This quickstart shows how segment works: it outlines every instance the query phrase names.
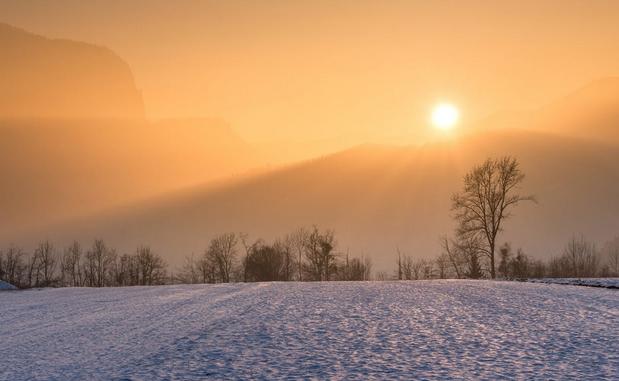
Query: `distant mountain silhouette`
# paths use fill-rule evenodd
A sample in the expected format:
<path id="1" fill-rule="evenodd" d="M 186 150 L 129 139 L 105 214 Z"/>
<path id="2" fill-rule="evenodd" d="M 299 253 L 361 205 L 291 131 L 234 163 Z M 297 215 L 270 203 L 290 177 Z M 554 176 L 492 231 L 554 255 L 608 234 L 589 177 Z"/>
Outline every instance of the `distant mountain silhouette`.
<path id="1" fill-rule="evenodd" d="M 85 43 L 66 40 L 45 38 L 8 25 L 0 23 L 0 96 L 0 118 L 144 118 L 144 107 L 140 91 L 136 88 L 132 72 L 127 64 L 109 49 Z"/>
<path id="2" fill-rule="evenodd" d="M 45 223 L 83 213 L 89 213 L 120 203 L 134 201 L 244 171 L 261 163 L 253 149 L 222 121 L 210 119 L 174 119 L 151 122 L 145 119 L 141 94 L 136 88 L 131 70 L 125 62 L 109 49 L 81 42 L 44 38 L 5 24 L 0 24 L 0 137 L 0 177 L 4 179 L 0 192 L 0 230 L 6 233 L 37 222 Z"/>

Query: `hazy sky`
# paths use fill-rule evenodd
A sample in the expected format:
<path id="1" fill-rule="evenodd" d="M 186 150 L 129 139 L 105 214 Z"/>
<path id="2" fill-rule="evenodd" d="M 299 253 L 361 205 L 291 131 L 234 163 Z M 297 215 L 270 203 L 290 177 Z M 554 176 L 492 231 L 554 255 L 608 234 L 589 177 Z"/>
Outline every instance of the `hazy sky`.
<path id="1" fill-rule="evenodd" d="M 385 136 L 421 133 L 427 129 L 428 109 L 439 100 L 450 100 L 459 105 L 465 122 L 507 108 L 536 107 L 598 77 L 619 75 L 619 1 L 315 1 L 83 1 L 79 0 L 55 1 L 5 0 L 0 3 L 0 21 L 50 37 L 80 40 L 108 46 L 128 61 L 143 92 L 148 116 L 155 118 L 170 116 L 217 116 L 230 121 L 234 128 L 250 139 L 309 138 L 353 136 L 369 140 Z"/>

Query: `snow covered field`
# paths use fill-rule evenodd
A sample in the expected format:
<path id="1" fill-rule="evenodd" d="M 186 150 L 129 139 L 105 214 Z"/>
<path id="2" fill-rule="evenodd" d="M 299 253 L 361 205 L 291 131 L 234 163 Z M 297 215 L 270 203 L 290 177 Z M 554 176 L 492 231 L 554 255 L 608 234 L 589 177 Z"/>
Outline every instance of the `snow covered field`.
<path id="1" fill-rule="evenodd" d="M 89 289 L 50 289 L 0 293 L 0 380 L 52 379 L 271 379 L 327 378 L 396 379 L 452 378 L 461 379 L 619 379 L 619 291 L 609 289 L 514 282 L 468 281 L 419 281 L 413 282 L 327 283 L 272 283 Z"/>

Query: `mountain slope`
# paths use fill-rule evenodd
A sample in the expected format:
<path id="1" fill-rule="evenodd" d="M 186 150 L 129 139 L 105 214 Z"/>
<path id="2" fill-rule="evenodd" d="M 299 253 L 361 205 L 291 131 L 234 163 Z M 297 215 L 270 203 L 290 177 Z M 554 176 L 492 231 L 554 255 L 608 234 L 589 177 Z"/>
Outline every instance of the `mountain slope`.
<path id="1" fill-rule="evenodd" d="M 372 256 L 379 269 L 392 268 L 396 246 L 418 257 L 438 254 L 438 237 L 451 232 L 450 195 L 459 190 L 462 176 L 470 167 L 486 158 L 509 154 L 518 157 L 527 176 L 522 192 L 536 194 L 540 203 L 523 205 L 517 209 L 514 218 L 506 224 L 506 233 L 500 240 L 511 240 L 530 254 L 542 257 L 557 253 L 572 233 L 581 232 L 597 240 L 610 239 L 619 229 L 616 217 L 619 213 L 616 197 L 619 192 L 619 166 L 614 161 L 619 152 L 617 147 L 522 130 L 510 130 L 469 136 L 458 141 L 437 143 L 420 148 L 365 146 L 262 175 L 173 195 L 45 230 L 46 236 L 64 244 L 73 238 L 87 241 L 95 237 L 102 237 L 121 250 L 131 250 L 140 243 L 149 243 L 176 265 L 184 255 L 201 252 L 212 235 L 227 231 L 244 231 L 255 237 L 273 238 L 302 225 L 316 224 L 337 230 L 340 250 Z M 37 234 L 30 232 L 30 239 Z"/>
<path id="2" fill-rule="evenodd" d="M 0 191 L 0 205 L 2 209 L 0 229 L 6 232 L 35 223 L 47 223 L 73 215 L 89 213 L 118 204 L 153 196 L 245 171 L 261 162 L 251 147 L 222 121 L 205 119 L 181 120 L 165 120 L 154 123 L 144 121 L 111 119 L 99 120 L 0 120 L 0 177 L 4 180 Z"/>
<path id="3" fill-rule="evenodd" d="M 597 80 L 582 87 L 563 98 L 538 110 L 529 121 L 531 128 L 577 137 L 615 144 L 619 143 L 619 77 L 611 77 Z"/>
<path id="4" fill-rule="evenodd" d="M 0 89 L 0 118 L 110 118 L 144 118 L 144 107 L 141 94 L 135 85 L 133 75 L 127 63 L 109 49 L 85 43 L 65 40 L 50 39 L 27 32 L 9 25 L 0 23 Z"/>

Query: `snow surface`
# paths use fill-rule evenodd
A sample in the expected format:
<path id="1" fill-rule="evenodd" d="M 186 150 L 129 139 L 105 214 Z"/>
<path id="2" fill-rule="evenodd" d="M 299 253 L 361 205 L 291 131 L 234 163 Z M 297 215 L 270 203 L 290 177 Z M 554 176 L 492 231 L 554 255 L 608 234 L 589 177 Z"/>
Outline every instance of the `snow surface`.
<path id="1" fill-rule="evenodd" d="M 7 282 L 0 280 L 0 290 L 16 290 L 17 288 L 11 284 Z"/>
<path id="2" fill-rule="evenodd" d="M 170 379 L 432 379 L 619 379 L 619 292 L 610 289 L 516 282 L 468 281 L 413 281 L 409 282 L 322 283 L 273 283 L 115 288 L 97 289 L 74 288 L 34 290 L 0 294 L 0 380 L 48 379 L 120 379 L 143 380 Z"/>
<path id="3" fill-rule="evenodd" d="M 529 282 L 542 283 L 547 283 L 569 285 L 583 286 L 598 287 L 615 288 L 619 289 L 619 278 L 540 278 L 538 279 L 528 279 Z"/>

